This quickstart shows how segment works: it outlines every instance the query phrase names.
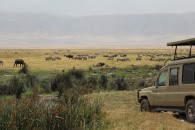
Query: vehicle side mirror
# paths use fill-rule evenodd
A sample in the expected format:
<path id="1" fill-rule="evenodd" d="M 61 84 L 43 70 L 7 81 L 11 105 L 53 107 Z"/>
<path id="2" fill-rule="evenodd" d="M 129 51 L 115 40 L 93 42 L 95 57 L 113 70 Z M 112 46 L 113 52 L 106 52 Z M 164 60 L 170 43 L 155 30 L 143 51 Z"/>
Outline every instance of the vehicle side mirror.
<path id="1" fill-rule="evenodd" d="M 157 89 L 158 87 L 158 85 L 159 83 L 157 79 L 155 82 L 154 80 L 154 85 Z"/>

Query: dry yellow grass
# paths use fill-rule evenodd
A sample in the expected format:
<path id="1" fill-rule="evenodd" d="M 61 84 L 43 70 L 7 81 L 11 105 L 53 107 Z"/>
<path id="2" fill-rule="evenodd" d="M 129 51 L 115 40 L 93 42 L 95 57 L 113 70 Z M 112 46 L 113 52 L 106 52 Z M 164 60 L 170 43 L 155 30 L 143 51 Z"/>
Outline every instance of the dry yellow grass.
<path id="1" fill-rule="evenodd" d="M 99 54 L 95 60 L 94 59 L 90 59 L 86 61 L 82 61 L 69 59 L 64 57 L 64 54 L 68 54 L 67 50 L 43 50 L 39 49 L 41 50 L 0 50 L 0 60 L 3 60 L 4 64 L 4 66 L 0 66 L 0 69 L 7 69 L 16 70 L 19 68 L 13 67 L 14 61 L 15 59 L 19 58 L 24 59 L 26 63 L 30 66 L 31 70 L 37 70 L 35 71 L 44 70 L 65 70 L 70 69 L 74 67 L 78 68 L 87 69 L 91 67 L 99 62 L 104 62 L 110 67 L 115 67 L 122 68 L 127 67 L 133 64 L 134 65 L 151 65 L 162 64 L 165 62 L 153 61 L 148 60 L 151 58 L 147 57 L 143 57 L 142 61 L 136 61 L 136 57 L 137 57 L 136 53 L 142 52 L 159 53 L 170 53 L 174 51 L 172 50 L 144 50 L 116 50 L 71 50 L 71 52 L 70 53 L 95 55 L 95 53 L 99 53 Z M 127 54 L 127 56 L 132 61 L 128 62 L 117 62 L 115 57 L 115 61 L 108 61 L 107 58 L 103 57 L 103 54 L 113 54 L 116 53 L 123 53 Z M 44 58 L 48 56 L 58 56 L 62 58 L 62 60 L 60 61 L 50 61 L 46 62 Z M 54 52 L 57 52 L 61 54 L 57 54 Z M 18 54 L 14 53 L 18 51 Z"/>
<path id="2" fill-rule="evenodd" d="M 174 114 L 169 112 L 157 113 L 146 113 L 140 112 L 139 104 L 138 104 L 136 96 L 136 92 L 130 91 L 115 91 L 111 92 L 101 92 L 100 95 L 103 100 L 104 104 L 103 110 L 105 111 L 107 116 L 107 120 L 109 120 L 109 127 L 106 129 L 113 130 L 193 130 L 195 129 L 195 125 L 190 123 L 186 122 L 184 118 L 179 119 L 177 118 L 178 114 Z M 93 94 L 93 96 L 95 95 L 97 94 Z"/>
<path id="3" fill-rule="evenodd" d="M 104 62 L 110 67 L 115 67 L 122 68 L 127 67 L 131 65 L 149 65 L 162 64 L 165 62 L 151 61 L 145 56 L 142 61 L 137 61 L 135 60 L 137 56 L 136 53 L 142 52 L 161 53 L 170 53 L 174 50 L 166 50 L 160 49 L 162 50 L 71 50 L 71 53 L 82 54 L 86 54 L 93 55 L 96 53 L 100 53 L 95 60 L 80 61 L 76 60 L 69 59 L 64 57 L 64 54 L 67 54 L 67 50 L 60 50 L 62 51 L 54 50 L 0 50 L 0 60 L 4 60 L 4 66 L 0 66 L 0 70 L 11 70 L 15 71 L 19 69 L 19 67 L 13 67 L 14 61 L 15 59 L 20 58 L 24 59 L 27 64 L 29 65 L 31 70 L 37 71 L 46 70 L 46 71 L 51 70 L 65 70 L 70 69 L 74 67 L 78 68 L 87 69 L 94 64 L 100 62 Z M 111 92 L 101 92 L 100 95 L 102 97 L 104 105 L 103 109 L 107 115 L 106 117 L 109 122 L 109 125 L 107 129 L 114 130 L 144 130 L 142 129 L 149 130 L 186 130 L 195 129 L 194 124 L 190 124 L 185 121 L 177 119 L 172 113 L 141 113 L 139 110 L 139 105 L 136 99 L 136 92 L 126 91 L 115 91 Z M 107 58 L 103 58 L 103 54 L 109 54 L 112 53 L 126 53 L 131 60 L 130 62 L 122 62 L 112 61 L 107 61 Z M 45 59 L 46 56 L 59 56 L 63 59 L 60 61 L 50 61 L 46 62 Z M 61 54 L 55 54 L 56 51 Z M 19 54 L 15 54 L 16 51 Z M 45 55 L 46 52 L 49 55 Z M 95 93 L 91 95 L 96 95 Z"/>

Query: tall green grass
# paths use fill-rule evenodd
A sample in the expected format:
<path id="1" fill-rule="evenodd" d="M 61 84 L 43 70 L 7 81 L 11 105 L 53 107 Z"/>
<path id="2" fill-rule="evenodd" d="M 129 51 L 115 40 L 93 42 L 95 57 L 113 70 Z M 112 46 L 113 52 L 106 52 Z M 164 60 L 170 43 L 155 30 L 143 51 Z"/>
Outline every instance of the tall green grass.
<path id="1" fill-rule="evenodd" d="M 99 98 L 93 100 L 86 96 L 79 95 L 81 90 L 76 88 L 72 88 L 67 90 L 59 100 L 58 98 L 48 99 L 44 98 L 36 100 L 32 98 L 24 98 L 17 100 L 13 98 L 9 99 L 0 99 L 0 105 L 1 103 L 0 112 L 0 129 L 5 130 L 3 129 L 8 129 L 12 130 L 14 129 L 27 130 L 31 129 L 50 130 L 73 130 L 92 129 L 101 128 L 102 124 L 101 124 L 104 118 L 104 114 L 101 109 L 102 109 L 102 104 Z"/>

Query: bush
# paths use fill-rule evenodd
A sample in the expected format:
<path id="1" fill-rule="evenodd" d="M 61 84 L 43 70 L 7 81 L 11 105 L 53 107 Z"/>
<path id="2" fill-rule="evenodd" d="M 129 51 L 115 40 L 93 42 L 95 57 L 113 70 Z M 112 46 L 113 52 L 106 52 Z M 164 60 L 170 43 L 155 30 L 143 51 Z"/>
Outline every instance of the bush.
<path id="1" fill-rule="evenodd" d="M 9 84 L 8 90 L 8 94 L 12 95 L 15 94 L 17 99 L 21 98 L 22 93 L 24 92 L 24 85 L 22 81 L 21 82 L 19 78 L 14 76 L 14 77 L 10 79 Z"/>
<path id="2" fill-rule="evenodd" d="M 48 82 L 44 81 L 42 81 L 40 82 L 41 88 L 40 92 L 43 93 L 51 93 L 51 86 Z"/>
<path id="3" fill-rule="evenodd" d="M 23 73 L 24 74 L 28 74 L 29 72 L 29 68 L 27 64 L 25 64 L 18 72 L 18 74 Z"/>
<path id="4" fill-rule="evenodd" d="M 52 91 L 57 91 L 58 89 L 58 84 L 63 83 L 65 84 L 63 85 L 67 88 L 69 88 L 73 86 L 73 84 L 71 80 L 70 74 L 64 73 L 60 74 L 57 74 L 54 78 L 51 83 L 51 87 Z"/>
<path id="5" fill-rule="evenodd" d="M 127 82 L 124 77 L 120 78 L 117 78 L 115 82 L 115 83 L 117 86 L 118 90 L 124 90 L 128 89 L 129 86 Z"/>
<path id="6" fill-rule="evenodd" d="M 106 76 L 103 74 L 101 74 L 99 78 L 98 82 L 102 88 L 106 89 L 107 87 L 108 80 Z"/>
<path id="7" fill-rule="evenodd" d="M 2 84 L 0 84 L 0 95 L 7 95 L 8 93 L 8 88 L 9 86 Z"/>
<path id="8" fill-rule="evenodd" d="M 138 87 L 142 87 L 142 88 L 146 86 L 145 80 L 144 79 L 140 79 L 138 82 Z"/>
<path id="9" fill-rule="evenodd" d="M 29 87 L 33 88 L 38 82 L 39 84 L 39 82 L 38 78 L 34 75 L 27 74 L 25 77 L 26 81 L 26 85 Z"/>
<path id="10" fill-rule="evenodd" d="M 90 75 L 87 79 L 87 84 L 91 84 L 95 86 L 98 84 L 97 79 L 97 77 L 91 76 Z"/>
<path id="11" fill-rule="evenodd" d="M 80 80 L 84 78 L 84 71 L 80 69 L 74 69 L 70 70 L 66 73 L 69 75 L 75 77 L 75 78 Z"/>
<path id="12" fill-rule="evenodd" d="M 118 90 L 118 88 L 117 84 L 113 81 L 109 81 L 108 84 L 107 89 L 110 90 Z"/>

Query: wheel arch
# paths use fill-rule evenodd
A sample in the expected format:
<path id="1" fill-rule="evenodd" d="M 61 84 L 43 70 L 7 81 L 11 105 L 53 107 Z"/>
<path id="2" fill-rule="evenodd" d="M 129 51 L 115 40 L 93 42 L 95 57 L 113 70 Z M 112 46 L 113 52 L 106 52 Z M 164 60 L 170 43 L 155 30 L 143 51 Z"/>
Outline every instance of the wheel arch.
<path id="1" fill-rule="evenodd" d="M 143 97 L 142 95 L 139 100 L 140 104 L 143 99 L 147 99 L 148 101 L 148 97 L 143 95 Z"/>
<path id="2" fill-rule="evenodd" d="M 187 95 L 189 96 L 185 96 L 184 101 L 185 106 L 187 102 L 191 99 L 195 99 L 195 97 L 192 95 Z"/>

